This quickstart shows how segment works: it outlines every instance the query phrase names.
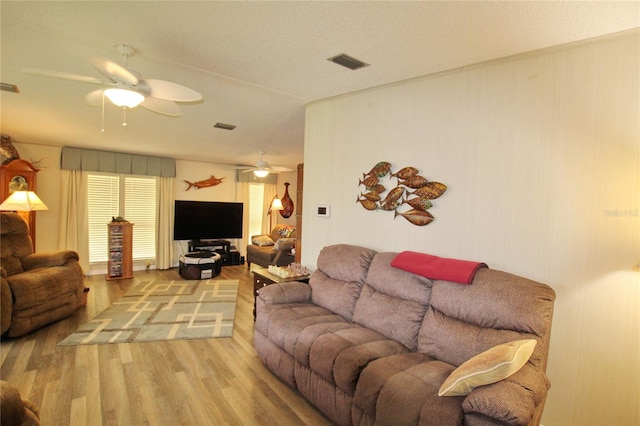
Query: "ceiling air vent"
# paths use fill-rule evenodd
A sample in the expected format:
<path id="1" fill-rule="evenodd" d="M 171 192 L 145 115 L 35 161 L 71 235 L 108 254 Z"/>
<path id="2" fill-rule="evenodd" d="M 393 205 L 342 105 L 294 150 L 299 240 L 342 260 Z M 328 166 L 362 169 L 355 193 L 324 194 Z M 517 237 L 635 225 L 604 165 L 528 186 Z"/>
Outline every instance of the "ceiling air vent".
<path id="1" fill-rule="evenodd" d="M 356 70 L 370 65 L 343 53 L 332 57 L 327 59 L 337 64 L 343 66 L 352 70 Z"/>
<path id="2" fill-rule="evenodd" d="M 236 128 L 236 126 L 234 125 L 217 122 L 213 127 L 225 130 L 232 130 Z"/>

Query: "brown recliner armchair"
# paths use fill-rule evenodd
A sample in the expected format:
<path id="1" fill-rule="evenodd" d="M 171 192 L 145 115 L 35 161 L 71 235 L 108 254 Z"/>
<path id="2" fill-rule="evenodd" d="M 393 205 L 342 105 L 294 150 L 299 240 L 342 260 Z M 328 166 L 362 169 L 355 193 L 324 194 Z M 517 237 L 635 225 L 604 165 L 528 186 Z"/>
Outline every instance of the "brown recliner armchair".
<path id="1" fill-rule="evenodd" d="M 33 253 L 33 247 L 26 222 L 17 214 L 2 212 L 0 220 L 0 261 L 1 271 L 0 294 L 0 334 L 12 337 L 21 336 L 39 327 L 71 315 L 84 302 L 84 281 L 83 272 L 78 262 L 78 253 L 68 250 L 51 253 Z"/>

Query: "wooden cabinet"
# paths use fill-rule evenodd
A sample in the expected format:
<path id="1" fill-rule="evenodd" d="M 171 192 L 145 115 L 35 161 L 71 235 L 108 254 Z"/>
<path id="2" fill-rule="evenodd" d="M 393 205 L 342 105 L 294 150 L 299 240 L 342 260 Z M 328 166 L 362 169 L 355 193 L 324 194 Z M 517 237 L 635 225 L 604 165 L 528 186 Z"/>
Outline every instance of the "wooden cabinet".
<path id="1" fill-rule="evenodd" d="M 39 170 L 33 166 L 30 162 L 21 159 L 17 159 L 0 166 L 0 202 L 4 201 L 12 193 L 19 190 L 24 191 L 36 191 L 36 175 Z M 35 234 L 36 228 L 35 211 L 29 212 L 18 212 L 25 220 L 28 223 L 30 236 L 35 250 Z"/>
<path id="2" fill-rule="evenodd" d="M 112 222 L 108 224 L 108 249 L 109 247 L 108 259 L 107 280 L 124 279 L 133 278 L 132 243 L 132 232 L 133 224 L 128 222 Z"/>
<path id="3" fill-rule="evenodd" d="M 296 212 L 296 225 L 295 262 L 300 264 L 301 260 L 302 231 L 302 214 L 303 192 L 303 184 L 304 168 L 304 164 L 299 164 L 297 167 L 297 182 L 296 205 L 297 205 Z"/>

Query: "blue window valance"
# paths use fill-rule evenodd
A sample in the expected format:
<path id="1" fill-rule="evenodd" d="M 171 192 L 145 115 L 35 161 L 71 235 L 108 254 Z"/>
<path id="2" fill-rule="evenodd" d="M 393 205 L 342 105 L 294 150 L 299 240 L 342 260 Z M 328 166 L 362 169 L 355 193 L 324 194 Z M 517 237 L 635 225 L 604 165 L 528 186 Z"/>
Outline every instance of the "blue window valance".
<path id="1" fill-rule="evenodd" d="M 176 169 L 175 160 L 170 158 L 148 156 L 114 152 L 102 151 L 67 147 L 63 147 L 61 155 L 61 169 L 91 171 L 110 173 L 170 177 L 176 177 Z"/>

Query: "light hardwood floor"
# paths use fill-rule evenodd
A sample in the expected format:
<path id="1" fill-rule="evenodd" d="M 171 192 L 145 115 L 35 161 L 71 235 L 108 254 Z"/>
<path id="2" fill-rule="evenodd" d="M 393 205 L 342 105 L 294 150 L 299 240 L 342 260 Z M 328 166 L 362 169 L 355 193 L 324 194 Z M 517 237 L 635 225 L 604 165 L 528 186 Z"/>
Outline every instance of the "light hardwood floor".
<path id="1" fill-rule="evenodd" d="M 14 384 L 20 391 L 23 398 L 31 400 L 39 406 L 42 425 L 91 425 L 332 425 L 330 421 L 312 406 L 298 393 L 286 385 L 266 369 L 257 357 L 253 345 L 253 315 L 252 275 L 245 265 L 224 267 L 219 279 L 238 279 L 240 283 L 233 338 L 225 338 L 125 344 L 57 346 L 59 342 L 122 296 L 136 281 L 180 279 L 177 270 L 135 272 L 133 279 L 107 282 L 103 276 L 86 277 L 85 285 L 91 288 L 87 306 L 78 310 L 73 316 L 16 339 L 4 339 L 1 343 L 1 378 Z"/>

